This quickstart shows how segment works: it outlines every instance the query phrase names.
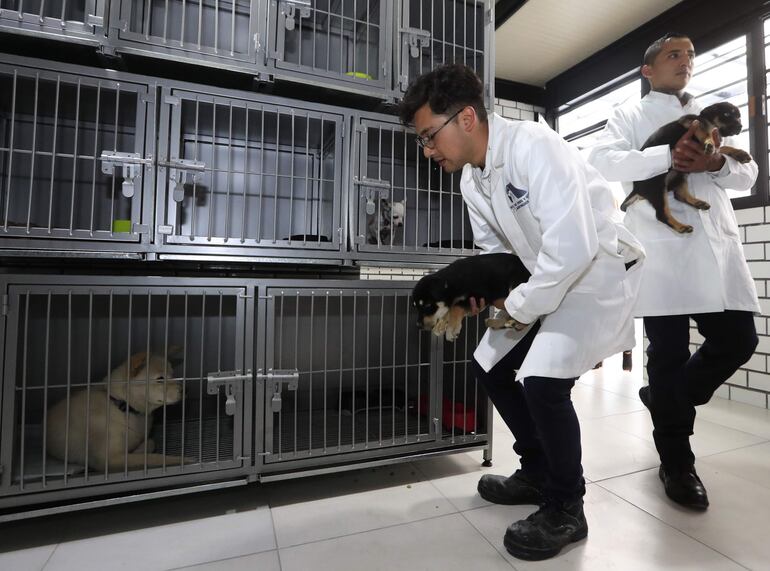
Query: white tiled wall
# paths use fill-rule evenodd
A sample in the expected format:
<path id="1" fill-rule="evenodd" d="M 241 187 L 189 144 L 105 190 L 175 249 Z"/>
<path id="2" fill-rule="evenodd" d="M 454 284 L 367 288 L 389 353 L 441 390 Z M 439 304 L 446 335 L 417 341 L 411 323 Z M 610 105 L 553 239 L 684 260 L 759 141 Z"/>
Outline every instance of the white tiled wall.
<path id="1" fill-rule="evenodd" d="M 770 221 L 770 206 L 735 211 L 745 255 L 755 282 L 763 314 L 754 318 L 759 339 L 759 343 L 755 353 L 750 360 L 729 379 L 716 393 L 720 397 L 765 408 L 770 406 L 770 368 L 767 363 L 770 358 L 770 331 L 767 326 L 770 314 Z M 691 321 L 691 351 L 695 351 L 703 340 L 694 325 Z M 647 348 L 646 338 L 643 347 Z"/>
<path id="2" fill-rule="evenodd" d="M 535 106 L 529 104 L 512 101 L 505 99 L 495 98 L 495 106 L 494 110 L 497 114 L 509 119 L 528 120 L 536 120 L 536 113 L 545 114 L 545 109 L 541 107 Z"/>

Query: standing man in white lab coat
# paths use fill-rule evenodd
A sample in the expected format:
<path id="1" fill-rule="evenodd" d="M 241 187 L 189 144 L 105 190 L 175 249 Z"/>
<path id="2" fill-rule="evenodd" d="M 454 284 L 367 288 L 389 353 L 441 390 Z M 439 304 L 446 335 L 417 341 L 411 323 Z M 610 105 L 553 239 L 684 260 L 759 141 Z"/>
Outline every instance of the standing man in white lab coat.
<path id="1" fill-rule="evenodd" d="M 509 477 L 484 475 L 477 486 L 481 497 L 498 504 L 540 504 L 540 510 L 508 527 L 503 543 L 515 557 L 532 560 L 551 558 L 565 546 L 587 536 L 587 525 L 583 510 L 584 481 L 582 476 L 580 430 L 570 395 L 576 379 L 602 359 L 633 346 L 632 310 L 644 254 L 640 245 L 620 222 L 609 185 L 574 149 L 549 128 L 533 122 L 508 120 L 485 111 L 482 84 L 473 71 L 463 65 L 448 65 L 417 78 L 409 88 L 399 109 L 402 122 L 413 125 L 425 154 L 449 173 L 462 170 L 461 188 L 477 245 L 485 252 L 510 252 L 518 255 L 532 276 L 503 299 L 487 301 L 507 310 L 517 323 L 515 329 L 487 331 L 474 354 L 474 372 L 515 437 L 514 451 L 521 456 L 521 469 Z"/>
<path id="2" fill-rule="evenodd" d="M 701 511 L 709 505 L 706 489 L 696 472 L 689 438 L 693 433 L 695 406 L 708 402 L 716 389 L 750 358 L 758 342 L 752 313 L 760 311 L 755 286 L 743 253 L 737 223 L 726 189 L 747 190 L 755 183 L 758 170 L 755 162 L 743 164 L 721 154 L 706 155 L 701 144 L 692 139 L 693 126 L 671 150 L 667 144 L 638 150 L 655 130 L 685 114 L 699 114 L 700 106 L 685 90 L 693 70 L 694 46 L 688 37 L 671 33 L 653 43 L 646 51 L 640 73 L 649 81 L 651 90 L 641 101 L 616 109 L 588 159 L 609 181 L 622 181 L 626 195 L 632 190 L 632 182 L 658 176 L 673 167 L 688 174 L 690 194 L 711 204 L 710 210 L 699 210 L 669 197 L 668 203 L 672 216 L 694 228 L 691 234 L 680 234 L 656 220 L 654 210 L 648 201 L 638 201 L 629 207 L 624 222 L 644 245 L 647 255 L 635 316 L 642 317 L 649 342 L 647 371 L 650 384 L 638 392 L 651 414 L 654 426 L 653 435 L 661 460 L 659 475 L 667 495 L 676 503 Z M 694 320 L 705 342 L 692 356 L 689 350 L 689 319 Z"/>

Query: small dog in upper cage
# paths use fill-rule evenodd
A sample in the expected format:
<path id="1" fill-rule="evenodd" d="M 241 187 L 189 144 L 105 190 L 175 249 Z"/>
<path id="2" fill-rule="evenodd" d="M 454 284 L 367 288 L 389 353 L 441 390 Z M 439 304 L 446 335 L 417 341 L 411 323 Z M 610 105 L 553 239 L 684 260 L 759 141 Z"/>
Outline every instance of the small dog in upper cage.
<path id="1" fill-rule="evenodd" d="M 393 236 L 393 244 L 397 243 L 395 236 L 395 229 L 403 227 L 406 213 L 406 201 L 398 201 L 392 202 L 385 199 L 381 199 L 379 205 L 379 213 L 367 216 L 367 243 L 377 245 L 391 245 L 391 236 Z"/>
<path id="2" fill-rule="evenodd" d="M 53 457 L 71 463 L 85 465 L 94 470 L 107 468 L 112 471 L 137 469 L 197 463 L 196 459 L 153 453 L 155 445 L 151 438 L 145 439 L 145 435 L 151 433 L 154 410 L 179 402 L 182 398 L 182 387 L 180 381 L 173 379 L 173 366 L 158 354 L 136 353 L 127 361 L 118 366 L 98 384 L 94 384 L 90 389 L 80 389 L 48 409 L 46 434 L 47 452 Z"/>
<path id="3" fill-rule="evenodd" d="M 463 318 L 471 312 L 470 298 L 483 299 L 489 304 L 498 299 L 507 297 L 511 290 L 529 279 L 530 274 L 517 255 L 503 253 L 495 253 L 461 258 L 433 274 L 429 274 L 420 279 L 413 289 L 412 296 L 413 304 L 418 314 L 418 327 L 431 331 L 438 336 L 444 335 L 447 341 L 454 341 L 461 331 Z M 507 312 L 501 310 L 494 318 L 486 319 L 485 324 L 492 329 L 512 328 L 514 324 Z"/>

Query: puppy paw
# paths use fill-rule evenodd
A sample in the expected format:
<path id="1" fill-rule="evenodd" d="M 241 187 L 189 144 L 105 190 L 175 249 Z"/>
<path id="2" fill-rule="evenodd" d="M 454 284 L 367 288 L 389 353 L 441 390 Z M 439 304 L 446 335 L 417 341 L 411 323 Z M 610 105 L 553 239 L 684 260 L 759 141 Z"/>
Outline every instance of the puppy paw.
<path id="1" fill-rule="evenodd" d="M 696 208 L 699 209 L 706 210 L 710 209 L 710 205 L 707 201 L 698 200 L 692 205 Z"/>
<path id="2" fill-rule="evenodd" d="M 447 328 L 445 333 L 445 337 L 446 341 L 452 342 L 456 340 L 459 336 L 461 329 L 461 325 L 456 328 Z"/>
<path id="3" fill-rule="evenodd" d="M 752 161 L 752 156 L 746 152 L 741 150 L 737 150 L 732 156 L 737 161 L 744 164 Z"/>
<path id="4" fill-rule="evenodd" d="M 437 321 L 432 330 L 433 334 L 440 337 L 446 332 L 448 324 L 447 320 L 441 319 Z"/>
<path id="5" fill-rule="evenodd" d="M 493 329 L 501 329 L 506 328 L 506 319 L 502 318 L 485 318 L 485 324 L 488 328 Z"/>
<path id="6" fill-rule="evenodd" d="M 692 233 L 693 231 L 693 227 L 689 225 L 682 225 L 677 228 L 676 229 L 677 232 L 681 234 Z"/>

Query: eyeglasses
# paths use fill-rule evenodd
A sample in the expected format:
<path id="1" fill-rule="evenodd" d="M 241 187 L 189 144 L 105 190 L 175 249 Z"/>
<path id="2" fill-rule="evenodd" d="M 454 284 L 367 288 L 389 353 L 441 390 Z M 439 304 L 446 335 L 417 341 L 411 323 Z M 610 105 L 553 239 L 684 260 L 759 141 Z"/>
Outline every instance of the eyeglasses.
<path id="1" fill-rule="evenodd" d="M 432 134 L 425 137 L 417 136 L 416 137 L 417 144 L 422 148 L 427 148 L 431 149 L 435 148 L 435 144 L 433 140 L 437 134 L 461 112 L 465 108 L 462 108 L 457 111 L 442 124 L 439 128 L 435 130 Z"/>

